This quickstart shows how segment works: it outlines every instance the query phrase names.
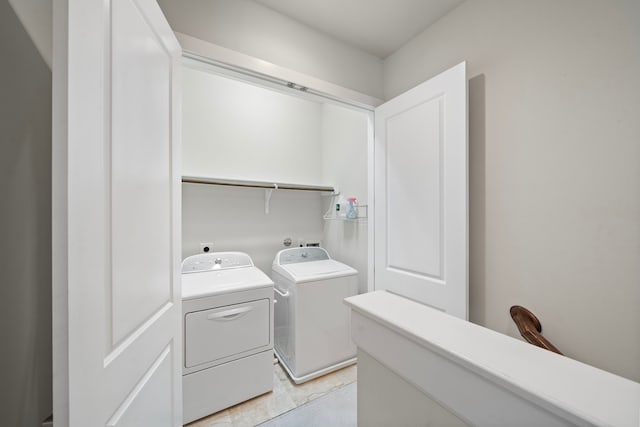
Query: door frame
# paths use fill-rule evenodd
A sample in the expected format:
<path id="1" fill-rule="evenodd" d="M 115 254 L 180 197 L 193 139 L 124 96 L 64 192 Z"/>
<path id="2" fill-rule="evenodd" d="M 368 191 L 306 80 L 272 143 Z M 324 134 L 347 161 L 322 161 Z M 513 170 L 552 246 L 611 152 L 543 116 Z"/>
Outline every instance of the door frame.
<path id="1" fill-rule="evenodd" d="M 66 174 L 68 153 L 68 133 L 66 124 L 68 120 L 68 99 L 67 92 L 61 89 L 65 87 L 68 65 L 68 32 L 55 30 L 67 27 L 68 2 L 60 0 L 53 0 L 52 65 L 52 165 L 60 165 L 60 167 L 52 167 L 52 338 L 52 373 L 62 378 L 68 378 L 69 374 L 68 355 L 68 340 L 62 341 L 55 337 L 67 337 L 69 323 L 68 298 L 68 272 L 66 267 L 68 248 L 68 230 L 67 225 L 68 211 L 66 203 L 67 199 L 67 178 Z M 52 408 L 56 415 L 56 425 L 69 425 L 69 381 L 53 381 L 52 397 L 53 403 Z M 56 411 L 56 407 L 65 409 Z"/>
<path id="2" fill-rule="evenodd" d="M 366 114 L 368 119 L 367 138 L 367 186 L 368 208 L 367 236 L 368 240 L 367 251 L 367 292 L 375 291 L 374 280 L 374 229 L 375 219 L 374 198 L 375 191 L 374 184 L 375 175 L 374 166 L 375 158 L 374 145 L 374 130 L 375 126 L 374 113 L 375 108 L 385 102 L 383 100 L 340 86 L 306 74 L 270 63 L 258 58 L 235 51 L 179 32 L 174 32 L 183 50 L 183 57 L 192 60 L 200 61 L 227 70 L 236 77 L 251 82 L 260 81 L 274 87 L 282 86 L 289 82 L 293 82 L 297 85 L 307 88 L 306 92 L 350 107 Z"/>

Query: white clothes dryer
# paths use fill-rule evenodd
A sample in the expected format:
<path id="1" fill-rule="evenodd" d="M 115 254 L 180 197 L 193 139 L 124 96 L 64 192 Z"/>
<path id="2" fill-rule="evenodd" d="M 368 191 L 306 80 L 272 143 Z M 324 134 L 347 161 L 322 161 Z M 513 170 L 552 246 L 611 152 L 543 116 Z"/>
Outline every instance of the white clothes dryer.
<path id="1" fill-rule="evenodd" d="M 255 267 L 249 255 L 239 252 L 218 252 L 191 256 L 183 260 L 182 269 L 183 338 L 183 420 L 185 424 L 272 390 L 273 384 L 273 283 L 265 273 Z"/>
<path id="2" fill-rule="evenodd" d="M 272 278 L 274 282 L 275 300 L 275 353 L 284 368 L 295 383 L 299 384 L 356 362 L 356 348 L 351 339 L 350 330 L 350 313 L 343 300 L 358 293 L 357 271 L 351 267 L 332 259 L 325 249 L 317 247 L 303 247 L 282 250 L 275 257 L 272 267 Z"/>

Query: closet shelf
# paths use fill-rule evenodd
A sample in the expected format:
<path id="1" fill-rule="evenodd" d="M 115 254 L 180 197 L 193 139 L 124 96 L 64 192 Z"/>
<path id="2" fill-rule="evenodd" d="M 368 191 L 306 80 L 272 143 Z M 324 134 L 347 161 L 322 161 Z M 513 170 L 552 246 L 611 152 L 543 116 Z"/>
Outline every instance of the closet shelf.
<path id="1" fill-rule="evenodd" d="M 333 220 L 349 222 L 366 222 L 368 219 L 368 205 L 364 204 L 357 204 L 356 207 L 358 211 L 358 216 L 355 218 L 337 217 L 335 211 L 328 215 L 323 216 L 323 220 Z"/>
<path id="2" fill-rule="evenodd" d="M 182 182 L 184 183 L 229 186 L 266 189 L 269 190 L 288 190 L 313 191 L 327 193 L 336 193 L 334 187 L 284 183 L 271 182 L 267 181 L 237 180 L 186 176 L 182 176 Z"/>
<path id="3" fill-rule="evenodd" d="M 331 221 L 341 221 L 349 223 L 362 223 L 367 222 L 367 218 L 345 219 L 347 218 L 333 218 L 335 217 L 327 218 L 326 217 L 323 219 Z"/>

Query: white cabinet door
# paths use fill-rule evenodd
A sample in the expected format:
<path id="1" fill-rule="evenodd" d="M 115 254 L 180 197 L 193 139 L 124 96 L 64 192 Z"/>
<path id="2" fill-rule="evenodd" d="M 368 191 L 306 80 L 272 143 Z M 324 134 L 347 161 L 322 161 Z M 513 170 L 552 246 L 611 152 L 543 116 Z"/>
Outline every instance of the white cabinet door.
<path id="1" fill-rule="evenodd" d="M 180 191 L 179 66 L 181 49 L 155 0 L 54 0 L 54 143 L 53 150 L 54 354 L 54 421 L 56 426 L 174 426 L 182 424 L 181 362 L 182 358 L 180 265 Z"/>
<path id="2" fill-rule="evenodd" d="M 374 281 L 376 289 L 383 289 L 408 297 L 464 319 L 468 318 L 468 260 L 467 95 L 466 64 L 463 62 L 378 107 L 375 111 L 375 168 Z"/>

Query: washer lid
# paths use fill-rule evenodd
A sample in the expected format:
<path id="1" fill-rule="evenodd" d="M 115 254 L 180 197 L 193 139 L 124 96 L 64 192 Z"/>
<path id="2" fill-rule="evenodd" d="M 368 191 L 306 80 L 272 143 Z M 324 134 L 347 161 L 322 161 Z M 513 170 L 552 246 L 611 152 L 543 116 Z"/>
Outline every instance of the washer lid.
<path id="1" fill-rule="evenodd" d="M 357 270 L 340 262 L 330 259 L 324 260 L 295 263 L 283 265 L 274 265 L 272 269 L 290 280 L 299 283 L 347 276 L 357 274 Z"/>

